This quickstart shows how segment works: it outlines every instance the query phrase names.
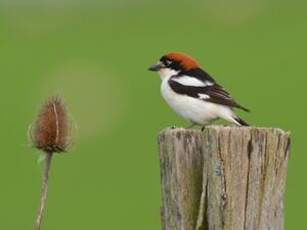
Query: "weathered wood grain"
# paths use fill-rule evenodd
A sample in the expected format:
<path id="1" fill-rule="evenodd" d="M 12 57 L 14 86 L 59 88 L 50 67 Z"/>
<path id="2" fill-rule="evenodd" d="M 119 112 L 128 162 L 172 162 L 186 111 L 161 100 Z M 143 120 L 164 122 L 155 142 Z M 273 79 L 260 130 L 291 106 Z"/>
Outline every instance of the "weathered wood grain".
<path id="1" fill-rule="evenodd" d="M 162 207 L 161 212 L 162 230 L 204 230 L 282 230 L 284 221 L 283 198 L 285 189 L 290 142 L 289 134 L 279 129 L 264 128 L 208 126 L 203 132 L 197 130 L 175 129 L 168 129 L 162 132 L 159 137 L 161 178 Z"/>

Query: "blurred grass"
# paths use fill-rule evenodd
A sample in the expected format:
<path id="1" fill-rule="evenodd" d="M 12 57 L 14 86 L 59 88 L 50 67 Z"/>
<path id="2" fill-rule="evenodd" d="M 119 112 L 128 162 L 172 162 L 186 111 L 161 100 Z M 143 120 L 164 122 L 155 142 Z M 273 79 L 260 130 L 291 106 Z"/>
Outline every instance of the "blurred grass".
<path id="1" fill-rule="evenodd" d="M 0 136 L 2 143 L 0 167 L 0 179 L 1 183 L 0 202 L 1 229 L 32 229 L 37 206 L 40 183 L 40 167 L 37 163 L 37 153 L 27 145 L 26 134 L 28 126 L 34 118 L 39 107 L 46 96 L 55 94 L 63 96 L 78 127 L 77 138 L 70 154 L 56 157 L 53 167 L 44 229 L 160 229 L 159 210 L 159 173 L 156 137 L 160 129 L 174 124 L 186 126 L 185 122 L 175 115 L 165 104 L 159 94 L 159 77 L 147 71 L 147 67 L 165 53 L 173 50 L 185 52 L 197 58 L 205 69 L 230 91 L 238 101 L 252 110 L 250 114 L 242 114 L 243 118 L 255 125 L 280 127 L 291 131 L 293 143 L 286 198 L 286 229 L 303 229 L 307 227 L 303 217 L 307 209 L 304 195 L 307 191 L 307 186 L 301 178 L 305 172 L 306 155 L 305 128 L 306 106 L 304 102 L 306 79 L 305 74 L 307 28 L 306 3 L 299 1 L 260 0 L 256 1 L 206 1 L 123 1 L 74 1 L 56 2 L 50 1 L 38 2 L 4 1 L 0 3 L 0 42 L 1 80 L 0 101 L 2 109 L 0 114 L 2 129 Z"/>

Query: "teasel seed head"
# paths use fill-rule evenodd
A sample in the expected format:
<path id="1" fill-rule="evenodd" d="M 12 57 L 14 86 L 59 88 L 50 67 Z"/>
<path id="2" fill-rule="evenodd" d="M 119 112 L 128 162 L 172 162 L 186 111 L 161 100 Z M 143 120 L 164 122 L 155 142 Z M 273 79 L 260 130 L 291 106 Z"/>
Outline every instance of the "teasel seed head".
<path id="1" fill-rule="evenodd" d="M 35 122 L 31 132 L 31 137 L 34 147 L 47 153 L 58 153 L 65 152 L 69 146 L 70 138 L 70 126 L 66 109 L 64 104 L 59 97 L 50 97 L 45 103 L 42 107 L 39 114 L 37 119 Z"/>

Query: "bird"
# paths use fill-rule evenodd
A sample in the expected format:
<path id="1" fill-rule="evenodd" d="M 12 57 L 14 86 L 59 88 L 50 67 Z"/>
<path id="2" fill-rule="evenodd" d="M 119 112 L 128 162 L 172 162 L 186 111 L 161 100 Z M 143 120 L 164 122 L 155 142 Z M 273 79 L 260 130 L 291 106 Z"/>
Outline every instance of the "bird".
<path id="1" fill-rule="evenodd" d="M 148 70 L 157 72 L 160 75 L 161 83 L 160 89 L 162 96 L 170 107 L 179 115 L 191 123 L 191 127 L 197 125 L 201 125 L 203 128 L 218 119 L 222 119 L 239 126 L 248 126 L 250 125 L 237 115 L 234 110 L 236 108 L 248 112 L 250 110 L 238 104 L 233 98 L 221 85 L 217 83 L 215 79 L 199 66 L 198 62 L 193 58 L 183 53 L 177 52 L 171 52 L 162 56 L 156 64 L 150 66 Z"/>

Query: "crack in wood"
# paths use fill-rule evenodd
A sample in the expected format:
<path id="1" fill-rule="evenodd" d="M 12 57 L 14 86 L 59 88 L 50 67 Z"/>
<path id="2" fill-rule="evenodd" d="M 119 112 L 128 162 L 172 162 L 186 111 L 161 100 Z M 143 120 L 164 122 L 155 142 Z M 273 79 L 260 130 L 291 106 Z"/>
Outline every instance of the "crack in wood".
<path id="1" fill-rule="evenodd" d="M 252 152 L 250 151 L 252 151 L 251 138 L 248 142 L 247 152 L 248 158 L 247 176 L 246 189 L 246 193 L 244 214 L 244 223 L 243 225 L 245 229 L 246 227 L 246 221 L 248 217 L 247 214 L 248 199 L 249 183 L 250 169 L 251 171 L 250 167 L 251 157 Z"/>

